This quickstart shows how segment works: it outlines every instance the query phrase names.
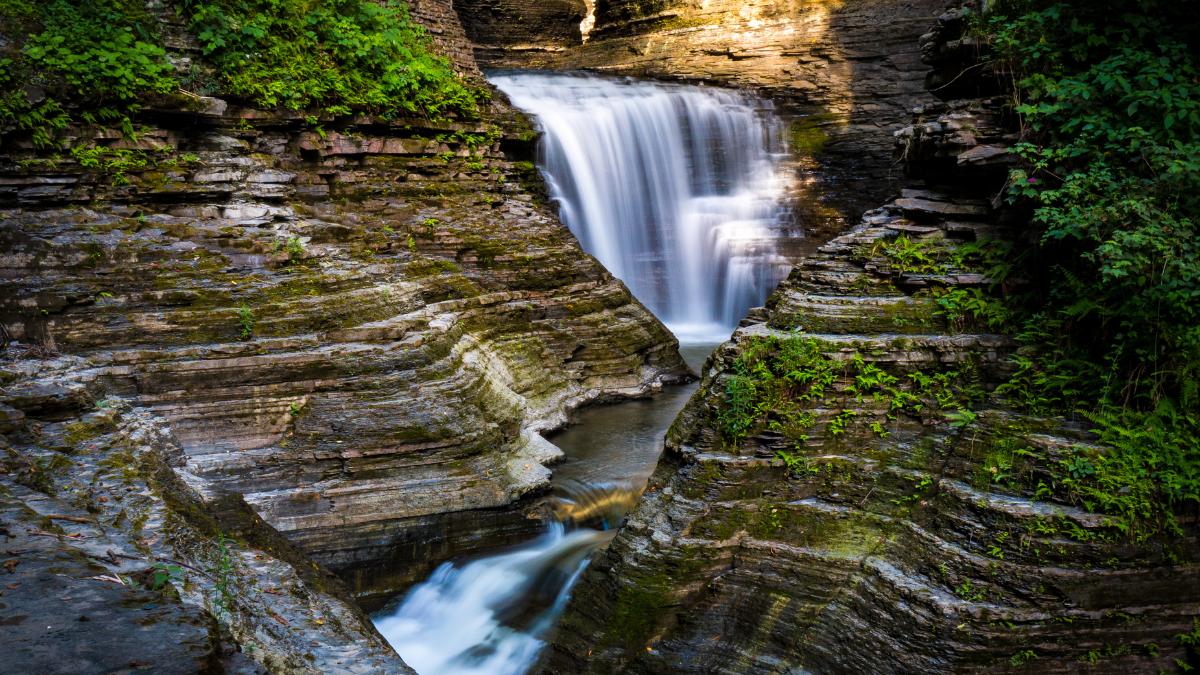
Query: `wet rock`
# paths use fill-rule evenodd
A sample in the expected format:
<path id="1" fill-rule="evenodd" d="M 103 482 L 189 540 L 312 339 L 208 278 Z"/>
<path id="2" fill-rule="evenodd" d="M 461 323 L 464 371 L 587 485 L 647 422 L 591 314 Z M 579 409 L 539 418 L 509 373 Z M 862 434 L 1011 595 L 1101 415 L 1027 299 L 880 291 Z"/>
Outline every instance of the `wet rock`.
<path id="1" fill-rule="evenodd" d="M 1104 452 L 1076 421 L 1019 414 L 994 388 L 1010 376 L 1013 341 L 948 312 L 935 301 L 934 291 L 991 287 L 984 271 L 932 253 L 990 239 L 1019 241 L 1021 227 L 996 212 L 991 197 L 1003 182 L 1011 137 L 992 98 L 923 105 L 895 138 L 910 171 L 926 179 L 805 258 L 767 302 L 764 315 L 750 316 L 704 366 L 701 386 L 668 433 L 665 454 L 642 500 L 611 544 L 583 574 L 544 661 L 544 672 L 762 673 L 1061 672 L 1158 672 L 1195 658 L 1178 639 L 1200 614 L 1200 540 L 1195 519 L 1181 518 L 1182 535 L 1136 544 L 1113 528 L 1111 521 L 1056 488 L 1055 472 L 1072 452 Z M 792 344 L 790 376 L 800 383 L 830 372 L 818 396 L 797 387 L 753 410 L 744 438 L 729 433 L 735 390 L 743 396 L 757 358 Z M 920 270 L 911 269 L 887 244 L 900 236 L 930 256 Z M 923 40 L 923 53 L 940 57 L 948 31 Z M 951 12 L 938 25 L 959 31 L 963 12 Z M 892 382 L 890 393 L 871 393 L 875 377 Z M 965 416 L 951 402 L 959 395 L 974 400 Z M 938 395 L 918 384 L 940 379 L 948 384 Z M 800 358 L 812 349 L 828 371 Z M 895 405 L 910 394 L 923 400 L 916 406 Z"/>
<path id="2" fill-rule="evenodd" d="M 666 329 L 588 255 L 560 222 L 533 163 L 535 133 L 528 120 L 499 101 L 474 122 L 356 118 L 322 121 L 323 139 L 296 114 L 203 102 L 203 109 L 146 111 L 144 140 L 158 148 L 154 161 L 115 180 L 104 172 L 23 149 L 0 169 L 0 322 L 15 342 L 6 349 L 0 396 L 12 469 L 0 478 L 38 513 L 104 517 L 104 537 L 83 529 L 63 536 L 88 555 L 120 554 L 103 565 L 116 574 L 144 573 L 162 554 L 198 569 L 180 601 L 216 619 L 222 660 L 236 648 L 263 667 L 325 672 L 403 672 L 366 620 L 316 569 L 334 569 L 365 604 L 397 592 L 447 558 L 502 546 L 540 527 L 524 510 L 548 484 L 549 468 L 560 456 L 538 434 L 566 423 L 568 411 L 595 400 L 643 396 L 690 375 Z M 412 11 L 468 78 L 480 77 L 450 2 L 419 2 Z M 212 569 L 229 557 L 239 579 L 236 607 L 215 603 Z M 120 449 L 104 445 L 113 432 L 92 418 L 117 408 L 147 422 L 131 427 Z M 91 494 L 97 474 L 129 480 L 114 493 Z M 142 522 L 128 505 L 135 495 L 148 519 Z M 161 455 L 152 481 L 141 464 Z M 196 46 L 176 35 L 168 41 L 185 51 Z"/>
<path id="3" fill-rule="evenodd" d="M 842 230 L 864 210 L 878 204 L 898 188 L 885 130 L 907 123 L 912 106 L 936 102 L 924 87 L 927 66 L 922 63 L 918 38 L 945 7 L 941 0 L 903 1 L 792 2 L 777 0 L 690 2 L 682 0 L 598 0 L 595 4 L 595 26 L 584 45 L 546 47 L 548 43 L 522 38 L 529 29 L 521 22 L 482 24 L 472 35 L 480 62 L 492 67 L 586 69 L 604 73 L 709 83 L 751 89 L 776 101 L 790 122 L 792 147 L 818 169 L 804 172 L 814 195 L 843 213 Z M 543 15 L 545 3 L 507 0 L 504 4 L 523 15 Z"/>

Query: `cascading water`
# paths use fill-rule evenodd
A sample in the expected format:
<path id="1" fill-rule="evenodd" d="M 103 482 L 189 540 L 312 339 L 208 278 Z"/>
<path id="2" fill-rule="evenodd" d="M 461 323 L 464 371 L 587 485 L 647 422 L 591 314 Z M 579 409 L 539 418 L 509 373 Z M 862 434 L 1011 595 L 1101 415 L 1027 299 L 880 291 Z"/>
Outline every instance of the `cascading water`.
<path id="1" fill-rule="evenodd" d="M 567 532 L 562 523 L 554 523 L 543 537 L 510 553 L 480 559 L 459 568 L 448 562 L 439 567 L 427 581 L 413 589 L 399 606 L 374 618 L 376 627 L 409 665 L 422 675 L 502 675 L 523 673 L 534 663 L 543 645 L 542 636 L 552 627 L 567 602 L 569 589 L 595 549 L 610 538 L 613 532 L 584 529 Z"/>
<path id="2" fill-rule="evenodd" d="M 750 307 L 761 304 L 787 270 L 787 262 L 777 255 L 774 242 L 787 217 L 779 202 L 786 185 L 777 166 L 785 151 L 780 130 L 766 102 L 732 90 L 619 80 L 572 74 L 514 73 L 491 76 L 491 81 L 509 96 L 514 105 L 532 114 L 544 132 L 540 164 L 564 221 L 582 243 L 684 342 L 722 341 Z"/>

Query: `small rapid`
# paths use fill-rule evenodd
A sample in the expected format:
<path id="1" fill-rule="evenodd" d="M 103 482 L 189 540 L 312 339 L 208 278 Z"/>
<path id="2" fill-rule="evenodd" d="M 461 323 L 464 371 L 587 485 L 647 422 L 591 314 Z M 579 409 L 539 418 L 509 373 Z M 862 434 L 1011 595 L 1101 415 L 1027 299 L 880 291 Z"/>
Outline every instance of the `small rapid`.
<path id="1" fill-rule="evenodd" d="M 573 480 L 559 481 L 555 493 L 545 504 L 551 521 L 548 531 L 534 541 L 507 552 L 462 564 L 444 563 L 425 582 L 415 587 L 398 605 L 377 613 L 374 625 L 411 667 L 423 675 L 500 675 L 524 673 L 534 664 L 544 644 L 544 636 L 554 625 L 566 605 L 571 587 L 595 551 L 612 539 L 615 530 L 641 494 L 646 478 L 640 475 L 636 480 L 614 484 L 587 484 Z"/>
<path id="2" fill-rule="evenodd" d="M 576 423 L 550 438 L 566 453 L 566 461 L 555 467 L 551 493 L 544 505 L 549 527 L 539 538 L 507 551 L 470 560 L 444 563 L 426 580 L 374 615 L 374 624 L 405 661 L 422 675 L 519 675 L 529 671 L 537 661 L 548 636 L 566 606 L 572 586 L 595 552 L 609 542 L 627 513 L 634 508 L 661 453 L 665 431 L 696 388 L 696 383 L 669 387 L 653 398 L 584 409 L 575 414 Z M 698 368 L 714 345 L 691 345 L 680 350 L 691 367 Z"/>
<path id="3" fill-rule="evenodd" d="M 543 635 L 552 627 L 565 606 L 571 586 L 596 548 L 611 538 L 613 531 L 582 529 L 568 532 L 563 523 L 555 522 L 539 539 L 510 552 L 483 558 L 459 567 L 449 562 L 440 566 L 428 580 L 414 588 L 397 608 L 381 612 L 375 619 L 376 627 L 410 666 L 423 675 L 497 675 L 523 673 L 535 662 L 543 645 Z"/>

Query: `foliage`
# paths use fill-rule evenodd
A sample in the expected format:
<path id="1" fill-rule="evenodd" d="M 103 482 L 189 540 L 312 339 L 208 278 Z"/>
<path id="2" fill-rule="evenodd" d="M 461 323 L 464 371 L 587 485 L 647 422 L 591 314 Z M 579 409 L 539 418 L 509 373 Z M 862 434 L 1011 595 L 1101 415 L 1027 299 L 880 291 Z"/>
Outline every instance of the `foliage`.
<path id="1" fill-rule="evenodd" d="M 1200 505 L 1200 462 L 1196 461 L 1196 439 L 1200 437 L 1200 418 L 1182 413 L 1169 401 L 1163 401 L 1156 410 L 1146 413 L 1109 407 L 1090 416 L 1104 452 L 1084 454 L 1077 453 L 1062 460 L 1061 481 L 1088 510 L 1112 515 L 1111 525 L 1132 538 L 1141 540 L 1160 532 L 1179 533 L 1179 526 L 1174 517 L 1174 512 L 1189 506 L 1194 509 Z"/>
<path id="2" fill-rule="evenodd" d="M 9 29 L 4 32 L 11 39 L 0 52 L 0 88 L 7 93 L 0 96 L 0 136 L 16 131 L 29 132 L 36 147 L 48 147 L 54 144 L 54 134 L 70 124 L 69 104 L 89 112 L 81 121 L 109 123 L 132 132 L 131 114 L 137 111 L 139 101 L 149 96 L 170 93 L 176 89 L 173 69 L 157 39 L 155 25 L 142 2 L 131 0 L 52 0 L 43 4 L 8 2 L 0 10 L 0 18 Z"/>
<path id="3" fill-rule="evenodd" d="M 1012 378 L 996 390 L 1019 407 L 1038 414 L 1079 412 L 1092 422 L 1104 450 L 1077 449 L 1059 463 L 1055 479 L 1073 501 L 1112 517 L 1111 524 L 1138 541 L 1159 532 L 1179 532 L 1174 513 L 1200 507 L 1200 236 L 1195 219 L 1200 210 L 1200 66 L 1197 39 L 1200 17 L 1189 3 L 1148 0 L 1119 1 L 1006 0 L 995 4 L 984 21 L 999 72 L 1010 75 L 1024 141 L 1015 148 L 1025 165 L 1010 175 L 1009 196 L 1015 204 L 1030 208 L 1037 241 L 1018 264 L 1031 292 L 1008 300 L 1010 328 L 1020 342 Z M 952 317 L 964 304 L 945 295 L 938 303 Z"/>
<path id="4" fill-rule="evenodd" d="M 843 436 L 854 426 L 864 427 L 881 438 L 889 435 L 881 419 L 894 420 L 902 413 L 917 416 L 930 409 L 945 411 L 962 410 L 981 395 L 968 371 L 915 372 L 902 379 L 856 353 L 848 360 L 833 359 L 822 351 L 826 347 L 816 339 L 799 337 L 779 338 L 772 337 L 747 339 L 725 382 L 723 401 L 717 412 L 717 424 L 726 442 L 732 445 L 740 443 L 757 427 L 781 434 L 799 447 L 808 441 L 810 430 L 818 423 L 813 408 L 837 408 L 826 423 L 825 432 L 829 437 Z M 850 400 L 860 403 L 870 400 L 884 410 L 879 420 L 840 406 Z M 796 473 L 802 473 L 807 467 L 795 463 Z M 782 457 L 790 467 L 797 457 Z"/>
<path id="5" fill-rule="evenodd" d="M 1010 312 L 1006 305 L 1000 300 L 985 293 L 979 288 L 956 288 L 935 289 L 933 293 L 938 315 L 943 316 L 953 330 L 962 331 L 972 328 L 998 330 L 1008 325 Z"/>
<path id="6" fill-rule="evenodd" d="M 346 114 L 355 109 L 383 114 L 473 115 L 478 101 L 486 94 L 464 85 L 446 60 L 431 53 L 425 31 L 409 17 L 406 4 L 396 1 L 336 0 L 183 0 L 183 5 L 205 55 L 217 65 L 224 91 L 263 106 L 303 110 L 316 107 L 328 114 Z"/>
<path id="7" fill-rule="evenodd" d="M 237 319 L 240 331 L 239 334 L 242 340 L 248 340 L 252 337 L 256 323 L 256 319 L 251 308 L 247 304 L 243 303 L 237 308 Z"/>
<path id="8" fill-rule="evenodd" d="M 79 145 L 71 148 L 71 154 L 81 167 L 98 170 L 109 177 L 113 184 L 118 185 L 128 184 L 127 172 L 142 169 L 155 162 L 155 158 L 148 150 L 117 148 L 105 146 L 91 146 Z M 169 153 L 171 149 L 166 149 L 163 154 Z"/>
<path id="9" fill-rule="evenodd" d="M 208 570 L 214 580 L 214 589 L 215 595 L 212 599 L 212 607 L 222 613 L 227 614 L 231 612 L 235 604 L 234 576 L 235 574 L 233 556 L 229 544 L 229 540 L 225 537 L 224 533 L 220 533 L 215 541 L 215 553 L 216 559 L 213 564 Z"/>
<path id="10" fill-rule="evenodd" d="M 1012 175 L 1010 194 L 1033 205 L 1033 221 L 1040 229 L 1040 247 L 1030 268 L 1039 294 L 1030 301 L 1051 330 L 1043 331 L 1044 349 L 1068 352 L 1104 367 L 1107 376 L 1094 381 L 1092 369 L 1081 370 L 1075 387 L 1084 399 L 1150 409 L 1166 397 L 1195 410 L 1200 401 L 1200 244 L 1194 215 L 1200 212 L 1200 77 L 1195 39 L 1200 20 L 1190 4 L 1157 0 L 1074 2 L 1047 0 L 1009 0 L 998 5 L 988 25 L 996 51 L 1017 78 L 1018 106 L 1026 132 L 1018 151 L 1028 166 Z"/>
<path id="11" fill-rule="evenodd" d="M 184 580 L 184 575 L 182 567 L 172 564 L 158 563 L 152 567 L 146 581 L 147 587 L 154 591 L 162 590 L 170 583 L 175 582 L 180 583 Z"/>
<path id="12" fill-rule="evenodd" d="M 284 249 L 288 256 L 289 262 L 295 262 L 303 259 L 306 255 L 306 251 L 302 240 L 298 237 L 292 236 L 287 239 L 284 245 Z"/>
<path id="13" fill-rule="evenodd" d="M 992 239 L 968 242 L 953 242 L 938 238 L 910 238 L 906 234 L 894 237 L 881 239 L 857 252 L 857 257 L 864 260 L 875 257 L 883 257 L 896 274 L 927 274 L 936 275 L 967 271 L 979 271 L 997 283 L 1005 281 L 1009 272 L 1009 259 L 1012 247 L 1010 243 Z"/>
<path id="14" fill-rule="evenodd" d="M 0 48 L 0 139 L 19 132 L 28 135 L 38 149 L 57 146 L 56 136 L 70 124 L 104 125 L 121 129 L 127 138 L 134 136 L 133 118 L 143 104 L 157 97 L 182 96 L 181 90 L 208 76 L 218 84 L 205 92 L 238 97 L 260 106 L 319 111 L 331 115 L 365 112 L 385 115 L 474 116 L 487 91 L 465 85 L 445 59 L 432 53 L 429 39 L 400 0 L 173 0 L 165 4 L 179 13 L 195 34 L 207 60 L 196 60 L 190 73 L 179 74 L 170 62 L 159 35 L 160 20 L 140 0 L 51 0 L 43 3 L 9 0 L 0 4 L 0 21 L 4 38 Z"/>
<path id="15" fill-rule="evenodd" d="M 1037 659 L 1037 653 L 1030 649 L 1024 649 L 1015 653 L 1009 658 L 1009 662 L 1012 667 L 1017 668 L 1023 667 L 1032 661 Z"/>

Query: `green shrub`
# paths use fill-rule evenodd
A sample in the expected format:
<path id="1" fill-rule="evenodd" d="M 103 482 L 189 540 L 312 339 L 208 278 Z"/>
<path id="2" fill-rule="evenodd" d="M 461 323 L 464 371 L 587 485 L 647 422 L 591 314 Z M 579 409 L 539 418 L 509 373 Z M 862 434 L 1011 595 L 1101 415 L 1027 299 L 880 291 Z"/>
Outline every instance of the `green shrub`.
<path id="1" fill-rule="evenodd" d="M 262 106 L 303 110 L 316 107 L 328 114 L 345 114 L 357 109 L 381 114 L 474 115 L 477 103 L 485 94 L 464 84 L 445 59 L 431 53 L 426 32 L 409 17 L 406 4 L 392 0 L 381 2 L 359 0 L 182 0 L 190 25 L 199 40 L 204 53 L 217 67 L 223 91 Z"/>
<path id="2" fill-rule="evenodd" d="M 0 8 L 0 139 L 17 132 L 27 134 L 38 148 L 56 146 L 56 135 L 70 124 L 102 124 L 121 129 L 128 138 L 136 135 L 133 119 L 140 106 L 157 97 L 182 95 L 182 88 L 198 88 L 204 93 L 235 97 L 259 106 L 337 114 L 364 112 L 383 115 L 475 116 L 478 102 L 487 97 L 486 90 L 466 85 L 445 59 L 433 54 L 428 36 L 409 16 L 405 3 L 393 0 L 167 0 L 165 10 L 175 9 L 194 33 L 205 55 L 180 77 L 168 59 L 159 36 L 160 21 L 141 0 L 52 0 L 42 3 L 6 0 Z"/>
<path id="3" fill-rule="evenodd" d="M 996 390 L 1018 406 L 1039 414 L 1080 412 L 1091 421 L 1104 451 L 1075 453 L 1063 460 L 1055 478 L 1074 500 L 1090 509 L 1113 516 L 1112 524 L 1135 539 L 1180 531 L 1174 514 L 1200 506 L 1200 236 L 1195 218 L 1200 211 L 1200 16 L 1191 4 L 1161 0 L 1003 0 L 980 24 L 990 40 L 998 72 L 1012 76 L 1014 108 L 1021 121 L 1023 140 L 1015 149 L 1025 165 L 1010 175 L 1009 194 L 1018 207 L 1029 207 L 1037 243 L 1018 264 L 1030 292 L 1007 302 L 1020 344 L 1013 377 Z M 948 313 L 962 304 L 942 297 L 939 302 Z"/>
<path id="4" fill-rule="evenodd" d="M 247 304 L 243 303 L 237 309 L 237 320 L 239 328 L 239 335 L 242 340 L 248 340 L 252 338 L 256 323 L 256 319 L 252 310 Z"/>
<path id="5" fill-rule="evenodd" d="M 986 25 L 1003 68 L 1017 74 L 1017 106 L 1025 131 L 1025 141 L 1016 148 L 1027 167 L 1012 173 L 1010 194 L 1030 204 L 1041 243 L 1026 268 L 1036 289 L 1026 310 L 1045 324 L 1043 351 L 1057 351 L 1101 365 L 1107 376 L 1092 380 L 1092 369 L 1082 369 L 1076 388 L 1090 401 L 1106 400 L 1148 410 L 1167 397 L 1192 410 L 1200 407 L 1200 242 L 1195 219 L 1200 210 L 1200 67 L 1197 62 L 1199 16 L 1190 4 L 1160 0 L 1065 2 L 1050 0 L 1009 0 L 999 3 Z"/>
<path id="6" fill-rule="evenodd" d="M 6 2 L 0 10 L 0 21 L 5 27 L 5 37 L 10 40 L 0 51 L 0 89 L 6 92 L 0 98 L 0 138 L 16 131 L 29 132 L 36 147 L 54 146 L 54 135 L 71 122 L 67 107 L 80 108 L 80 122 L 112 124 L 133 135 L 131 116 L 145 97 L 173 92 L 177 87 L 172 68 L 157 38 L 156 24 L 146 11 L 144 2 L 133 0 L 53 0 L 43 3 Z"/>

